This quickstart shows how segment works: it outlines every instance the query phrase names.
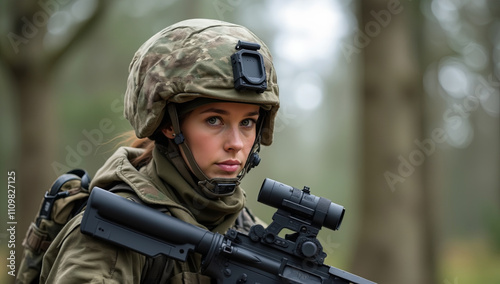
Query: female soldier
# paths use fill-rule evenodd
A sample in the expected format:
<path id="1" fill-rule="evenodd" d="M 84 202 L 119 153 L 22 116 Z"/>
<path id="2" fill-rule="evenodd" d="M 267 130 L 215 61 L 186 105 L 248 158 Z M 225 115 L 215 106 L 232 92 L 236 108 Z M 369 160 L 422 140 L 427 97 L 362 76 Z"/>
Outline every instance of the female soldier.
<path id="1" fill-rule="evenodd" d="M 130 147 L 119 148 L 96 174 L 90 188 L 96 186 L 108 189 L 124 184 L 133 191 L 132 197 L 149 206 L 166 208 L 167 213 L 184 221 L 223 235 L 231 226 L 245 232 L 255 221 L 245 208 L 245 194 L 239 186 L 241 179 L 259 160 L 257 153 L 261 145 L 271 145 L 274 121 L 279 105 L 277 80 L 270 53 L 265 44 L 245 27 L 219 21 L 198 19 L 180 22 L 161 31 L 142 45 L 131 62 L 124 104 L 124 112 L 139 139 Z M 41 283 L 210 283 L 210 279 L 200 274 L 201 255 L 192 255 L 185 263 L 162 257 L 148 258 L 133 251 L 110 244 L 80 233 L 81 213 L 69 222 L 56 238 L 45 255 L 41 275 Z"/>

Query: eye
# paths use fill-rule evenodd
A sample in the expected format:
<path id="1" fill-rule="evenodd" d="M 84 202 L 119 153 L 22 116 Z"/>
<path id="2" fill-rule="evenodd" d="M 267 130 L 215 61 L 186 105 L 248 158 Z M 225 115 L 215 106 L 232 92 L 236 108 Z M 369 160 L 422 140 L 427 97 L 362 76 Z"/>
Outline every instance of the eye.
<path id="1" fill-rule="evenodd" d="M 206 119 L 206 122 L 210 125 L 221 125 L 222 123 L 221 124 L 221 119 L 218 117 L 210 117 Z"/>
<path id="2" fill-rule="evenodd" d="M 241 126 L 246 127 L 253 127 L 255 125 L 256 121 L 253 119 L 252 119 L 248 118 L 250 119 L 245 119 L 241 122 Z"/>

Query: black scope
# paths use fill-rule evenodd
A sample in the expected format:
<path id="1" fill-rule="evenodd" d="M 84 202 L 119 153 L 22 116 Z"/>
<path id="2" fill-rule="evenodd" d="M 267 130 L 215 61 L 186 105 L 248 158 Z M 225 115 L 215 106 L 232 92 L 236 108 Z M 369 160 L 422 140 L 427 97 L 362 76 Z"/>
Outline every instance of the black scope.
<path id="1" fill-rule="evenodd" d="M 327 199 L 322 197 L 318 197 L 310 194 L 308 186 L 301 190 L 285 184 L 266 178 L 261 187 L 258 197 L 258 201 L 265 204 L 285 211 L 299 218 L 306 219 L 319 229 L 323 226 L 333 230 L 338 230 L 341 224 L 345 211 L 344 207 L 334 203 Z"/>

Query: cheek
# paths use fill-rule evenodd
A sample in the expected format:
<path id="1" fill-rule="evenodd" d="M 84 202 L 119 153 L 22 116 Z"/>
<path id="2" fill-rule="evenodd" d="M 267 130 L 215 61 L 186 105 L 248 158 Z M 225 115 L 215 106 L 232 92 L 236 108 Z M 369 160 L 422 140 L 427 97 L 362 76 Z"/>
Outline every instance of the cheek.
<path id="1" fill-rule="evenodd" d="M 253 145 L 255 141 L 256 135 L 254 134 L 255 135 L 251 135 L 245 139 L 245 145 L 243 149 L 243 150 L 247 156 L 251 150 Z"/>
<path id="2" fill-rule="evenodd" d="M 188 140 L 188 145 L 191 150 L 194 157 L 197 163 L 201 166 L 205 163 L 209 162 L 212 155 L 217 151 L 218 144 L 216 140 L 213 136 L 202 132 L 196 132 L 196 134 L 186 136 L 187 142 Z"/>

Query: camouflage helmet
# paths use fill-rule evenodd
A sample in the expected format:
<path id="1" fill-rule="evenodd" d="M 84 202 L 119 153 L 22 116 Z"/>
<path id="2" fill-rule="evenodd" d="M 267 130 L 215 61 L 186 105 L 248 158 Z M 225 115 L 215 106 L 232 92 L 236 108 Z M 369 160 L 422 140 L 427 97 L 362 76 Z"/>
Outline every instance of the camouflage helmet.
<path id="1" fill-rule="evenodd" d="M 136 53 L 130 65 L 124 104 L 124 114 L 135 130 L 137 137 L 141 138 L 152 136 L 161 124 L 169 103 L 185 103 L 198 98 L 205 98 L 231 102 L 238 102 L 256 104 L 268 112 L 263 121 L 261 143 L 265 145 L 271 145 L 273 136 L 274 122 L 279 106 L 279 93 L 276 75 L 269 49 L 259 38 L 246 28 L 238 25 L 217 20 L 199 19 L 193 19 L 180 22 L 164 29 L 152 37 L 142 45 Z M 259 44 L 261 47 L 258 51 L 262 56 L 265 68 L 267 87 L 262 93 L 250 90 L 236 90 L 233 75 L 233 71 L 230 57 L 237 51 L 235 47 L 240 40 Z"/>

